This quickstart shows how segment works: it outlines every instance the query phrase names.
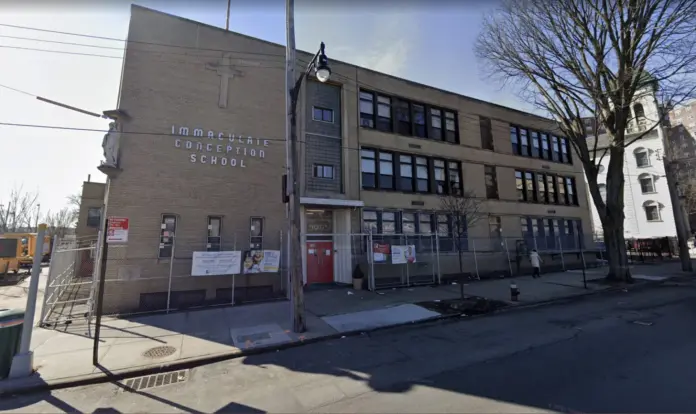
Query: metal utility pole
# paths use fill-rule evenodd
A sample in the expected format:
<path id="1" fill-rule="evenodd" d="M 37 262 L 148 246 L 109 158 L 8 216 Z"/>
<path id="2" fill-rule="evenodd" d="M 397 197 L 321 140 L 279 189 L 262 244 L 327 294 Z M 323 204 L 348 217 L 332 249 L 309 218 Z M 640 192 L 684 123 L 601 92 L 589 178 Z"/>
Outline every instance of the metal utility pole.
<path id="1" fill-rule="evenodd" d="M 40 211 L 41 205 L 39 204 L 37 204 L 36 222 L 36 228 L 38 233 L 39 219 L 40 215 Z"/>
<path id="2" fill-rule="evenodd" d="M 26 377 L 32 374 L 33 370 L 33 351 L 31 351 L 31 338 L 33 330 L 39 282 L 41 271 L 41 266 L 43 247 L 47 226 L 45 223 L 38 226 L 37 244 L 36 251 L 33 258 L 28 295 L 26 305 L 20 347 L 19 351 L 13 358 L 9 378 L 16 378 Z"/>
<path id="3" fill-rule="evenodd" d="M 300 229 L 301 217 L 300 192 L 300 153 L 297 141 L 297 117 L 296 110 L 301 86 L 304 79 L 314 69 L 317 80 L 324 83 L 329 79 L 331 72 L 328 66 L 324 43 L 322 42 L 320 48 L 299 78 L 295 79 L 296 52 L 295 47 L 294 16 L 294 0 L 286 0 L 286 110 L 286 144 L 287 180 L 291 182 L 286 185 L 288 202 L 289 233 L 287 238 L 290 245 L 288 260 L 289 262 L 293 332 L 301 333 L 306 330 L 304 304 L 301 233 Z"/>
<path id="4" fill-rule="evenodd" d="M 680 262 L 681 260 L 682 271 L 687 272 L 693 272 L 691 260 L 687 241 L 689 237 L 689 233 L 687 229 L 687 222 L 684 216 L 684 210 L 681 205 L 677 183 L 675 163 L 673 159 L 671 144 L 665 135 L 663 124 L 664 115 L 654 96 L 653 98 L 659 117 L 659 124 L 657 128 L 659 138 L 662 143 L 665 150 L 663 160 L 666 177 L 670 196 L 677 234 Z"/>
<path id="5" fill-rule="evenodd" d="M 227 9 L 226 20 L 226 24 L 225 29 L 228 30 L 229 30 L 229 22 L 230 14 L 231 0 L 228 0 L 227 3 Z"/>

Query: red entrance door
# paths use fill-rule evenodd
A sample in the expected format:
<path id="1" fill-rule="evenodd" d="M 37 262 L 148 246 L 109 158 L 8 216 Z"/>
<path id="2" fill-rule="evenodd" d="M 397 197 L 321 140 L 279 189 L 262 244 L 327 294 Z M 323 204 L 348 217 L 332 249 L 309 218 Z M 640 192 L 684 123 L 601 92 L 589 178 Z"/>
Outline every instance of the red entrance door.
<path id="1" fill-rule="evenodd" d="M 331 283 L 334 281 L 333 272 L 333 242 L 307 242 L 307 284 L 320 283 Z"/>

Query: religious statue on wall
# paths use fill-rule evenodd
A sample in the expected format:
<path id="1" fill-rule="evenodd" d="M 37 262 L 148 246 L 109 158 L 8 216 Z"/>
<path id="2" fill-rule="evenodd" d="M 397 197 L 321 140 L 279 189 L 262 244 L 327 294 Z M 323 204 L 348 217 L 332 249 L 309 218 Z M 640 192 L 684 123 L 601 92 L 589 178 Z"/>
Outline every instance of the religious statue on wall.
<path id="1" fill-rule="evenodd" d="M 104 160 L 101 165 L 115 168 L 118 167 L 118 152 L 120 140 L 120 134 L 118 122 L 111 122 L 109 125 L 109 131 L 105 135 L 102 143 Z"/>

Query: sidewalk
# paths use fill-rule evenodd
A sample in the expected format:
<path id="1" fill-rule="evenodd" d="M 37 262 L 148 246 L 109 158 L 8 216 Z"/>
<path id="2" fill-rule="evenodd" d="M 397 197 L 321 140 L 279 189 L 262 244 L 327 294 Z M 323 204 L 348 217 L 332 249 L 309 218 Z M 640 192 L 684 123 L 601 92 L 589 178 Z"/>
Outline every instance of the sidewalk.
<path id="1" fill-rule="evenodd" d="M 118 318 L 103 318 L 99 349 L 100 369 L 92 365 L 93 326 L 74 323 L 60 330 L 34 329 L 31 347 L 34 351 L 34 361 L 38 374 L 22 380 L 0 380 L 0 394 L 32 388 L 51 387 L 83 382 L 104 380 L 108 375 L 143 374 L 138 371 L 161 368 L 174 364 L 237 356 L 323 338 L 330 338 L 378 328 L 439 318 L 444 316 L 414 303 L 459 298 L 461 286 L 455 284 L 435 287 L 403 288 L 373 292 L 339 288 L 305 293 L 307 332 L 301 335 L 291 332 L 290 303 L 286 301 L 231 307 L 210 308 L 185 312 Z M 513 307 L 584 295 L 608 289 L 607 285 L 591 281 L 604 278 L 604 269 L 587 270 L 588 289 L 583 289 L 582 271 L 546 274 L 539 279 L 524 277 L 514 279 L 521 292 L 519 302 L 510 302 L 510 279 L 499 279 L 467 283 L 463 286 L 465 294 L 504 302 Z M 678 273 L 678 266 L 635 266 L 634 271 L 637 281 L 660 281 Z M 0 308 L 7 307 L 4 296 L 0 296 Z"/>

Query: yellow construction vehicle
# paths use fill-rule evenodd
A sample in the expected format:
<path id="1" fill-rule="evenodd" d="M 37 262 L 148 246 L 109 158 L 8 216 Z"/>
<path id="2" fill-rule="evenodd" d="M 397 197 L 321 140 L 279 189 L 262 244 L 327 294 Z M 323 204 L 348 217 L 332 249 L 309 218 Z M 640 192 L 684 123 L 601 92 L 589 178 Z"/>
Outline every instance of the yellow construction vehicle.
<path id="1" fill-rule="evenodd" d="M 37 238 L 37 233 L 5 233 L 2 237 L 6 239 L 14 239 L 18 240 L 19 254 L 17 258 L 20 268 L 31 268 L 33 263 L 33 258 L 36 252 Z M 43 255 L 43 250 L 39 254 Z"/>
<path id="2" fill-rule="evenodd" d="M 20 268 L 19 263 L 19 258 L 22 248 L 19 239 L 9 238 L 5 238 L 0 234 L 0 277 L 11 273 L 13 274 L 17 274 Z"/>

